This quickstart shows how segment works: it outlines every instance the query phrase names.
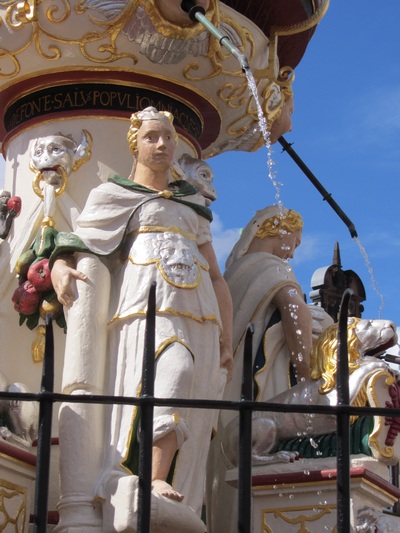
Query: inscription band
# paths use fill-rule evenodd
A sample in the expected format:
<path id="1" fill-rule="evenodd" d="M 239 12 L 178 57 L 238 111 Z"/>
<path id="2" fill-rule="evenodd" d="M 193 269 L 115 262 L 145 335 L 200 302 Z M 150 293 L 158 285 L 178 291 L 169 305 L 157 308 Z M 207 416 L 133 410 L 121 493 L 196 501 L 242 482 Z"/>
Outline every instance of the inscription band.
<path id="1" fill-rule="evenodd" d="M 168 95 L 147 88 L 127 87 L 119 85 L 95 83 L 79 83 L 46 88 L 31 93 L 20 98 L 8 107 L 4 116 L 4 122 L 7 133 L 26 122 L 52 113 L 86 111 L 112 111 L 125 112 L 129 115 L 151 105 L 159 110 L 172 112 L 174 119 L 174 123 L 196 139 L 200 138 L 203 128 L 201 119 L 192 108 Z"/>

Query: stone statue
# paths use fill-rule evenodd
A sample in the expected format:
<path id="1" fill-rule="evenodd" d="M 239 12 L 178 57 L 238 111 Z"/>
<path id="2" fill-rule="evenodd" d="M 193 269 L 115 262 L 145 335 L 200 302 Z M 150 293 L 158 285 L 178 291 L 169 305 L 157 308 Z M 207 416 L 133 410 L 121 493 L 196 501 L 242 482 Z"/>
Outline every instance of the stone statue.
<path id="1" fill-rule="evenodd" d="M 33 440 L 37 439 L 39 411 L 39 407 L 38 402 L 0 399 L 0 416 L 1 420 L 0 433 L 0 437 L 10 443 L 27 449 L 31 448 Z M 8 378 L 0 371 L 0 391 L 23 393 L 30 392 L 25 384 L 21 383 L 10 383 Z"/>
<path id="2" fill-rule="evenodd" d="M 140 395 L 146 307 L 149 288 L 153 281 L 157 281 L 156 359 L 155 396 L 170 398 L 219 398 L 231 369 L 231 299 L 226 283 L 219 271 L 211 242 L 210 225 L 211 215 L 201 194 L 185 181 L 170 181 L 170 174 L 177 138 L 170 113 L 147 109 L 132 115 L 127 139 L 135 161 L 130 179 L 114 176 L 91 192 L 73 234 L 59 234 L 51 278 L 59 299 L 68 309 L 68 330 L 63 389 L 73 392 L 101 389 L 108 394 L 135 396 Z M 154 416 L 154 437 L 152 475 L 152 531 L 203 532 L 205 527 L 199 517 L 202 506 L 206 461 L 214 418 L 210 412 L 171 407 L 156 406 Z M 131 405 L 116 405 L 106 411 L 105 435 L 97 435 L 104 455 L 100 474 L 93 484 L 91 498 L 98 497 L 103 501 L 102 526 L 104 532 L 136 530 L 136 501 L 138 488 L 137 465 L 139 410 Z M 60 409 L 60 446 L 65 431 L 67 440 L 74 421 L 70 411 Z M 75 481 L 67 471 L 75 465 L 66 466 L 65 481 L 61 480 L 62 497 L 69 498 Z M 94 453 L 82 446 L 82 466 L 92 477 L 97 465 L 90 471 Z M 88 415 L 82 432 L 98 431 Z M 63 456 L 63 465 L 69 457 Z M 91 489 L 86 478 L 83 482 Z M 165 524 L 164 530 L 157 520 Z"/>
<path id="3" fill-rule="evenodd" d="M 308 413 L 289 412 L 254 413 L 252 438 L 253 448 L 252 461 L 253 465 L 292 460 L 296 458 L 296 452 L 274 452 L 279 442 L 301 436 L 317 436 L 336 432 L 336 416 L 313 414 L 312 419 Z M 349 367 L 349 383 L 350 405 L 366 405 L 367 397 L 364 392 L 366 384 L 371 376 L 381 370 L 389 370 L 389 365 L 370 354 L 378 354 L 397 342 L 396 326 L 390 321 L 349 318 L 348 325 Z M 270 402 L 288 405 L 292 404 L 319 405 L 337 405 L 337 390 L 336 386 L 338 325 L 334 324 L 325 330 L 314 344 L 311 355 L 311 379 L 302 381 L 288 390 L 270 399 Z M 237 465 L 238 432 L 239 422 L 237 417 L 225 428 L 222 440 L 223 453 L 233 467 Z"/>
<path id="4" fill-rule="evenodd" d="M 397 516 L 378 511 L 370 507 L 364 507 L 358 511 L 357 516 L 358 525 L 355 528 L 356 533 L 396 533 L 400 528 L 400 518 Z"/>
<path id="5" fill-rule="evenodd" d="M 233 378 L 224 391 L 224 400 L 240 400 L 243 362 L 244 339 L 248 325 L 252 323 L 254 328 L 253 341 L 253 375 L 254 397 L 255 401 L 266 401 L 289 388 L 291 384 L 310 379 L 310 355 L 313 342 L 333 321 L 320 307 L 306 305 L 302 291 L 288 262 L 301 242 L 303 222 L 299 214 L 278 204 L 259 210 L 246 226 L 226 262 L 225 278 L 232 294 L 234 323 L 233 332 L 234 365 Z M 210 533 L 222 532 L 231 533 L 236 532 L 237 522 L 235 506 L 237 491 L 225 482 L 228 463 L 220 445 L 226 440 L 225 430 L 237 416 L 236 412 L 224 410 L 220 413 L 217 434 L 211 445 L 207 477 L 207 522 Z M 227 517 L 226 509 L 230 510 Z"/>
<path id="6" fill-rule="evenodd" d="M 185 153 L 179 158 L 178 163 L 184 174 L 184 178 L 196 188 L 205 198 L 206 206 L 208 206 L 217 199 L 217 194 L 213 184 L 214 174 L 209 164 L 205 161 L 193 157 L 189 154 Z"/>
<path id="7" fill-rule="evenodd" d="M 90 151 L 92 140 L 88 131 L 83 130 L 80 144 L 76 143 L 71 135 L 65 135 L 60 132 L 44 137 L 36 139 L 31 151 L 31 167 L 38 175 L 39 181 L 43 179 L 48 184 L 58 187 L 65 186 L 67 177 L 90 157 Z"/>
<path id="8" fill-rule="evenodd" d="M 10 231 L 14 218 L 18 216 L 21 210 L 22 205 L 21 198 L 17 196 L 12 197 L 10 192 L 3 189 L 0 193 L 0 239 L 6 239 Z"/>
<path id="9" fill-rule="evenodd" d="M 269 344 L 264 349 L 260 348 L 259 359 L 255 364 L 260 367 L 255 369 L 256 399 L 265 400 L 287 389 L 291 378 L 287 375 L 290 362 L 297 380 L 309 377 L 310 359 L 312 344 L 322 331 L 333 322 L 323 309 L 305 304 L 302 290 L 289 263 L 301 241 L 303 221 L 299 214 L 280 205 L 273 205 L 258 211 L 246 226 L 228 258 L 224 275 L 232 295 L 234 307 L 234 334 L 233 343 L 235 356 L 234 377 L 226 392 L 232 391 L 234 399 L 239 399 L 244 337 L 248 324 L 254 324 L 253 353 L 256 354 L 262 342 Z"/>

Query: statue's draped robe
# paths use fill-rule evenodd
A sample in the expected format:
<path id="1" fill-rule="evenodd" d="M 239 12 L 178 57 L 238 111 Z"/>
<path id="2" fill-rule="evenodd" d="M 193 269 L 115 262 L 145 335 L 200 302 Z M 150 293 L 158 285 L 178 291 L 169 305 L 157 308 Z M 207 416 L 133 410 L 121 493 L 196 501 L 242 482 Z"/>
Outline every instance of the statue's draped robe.
<path id="1" fill-rule="evenodd" d="M 220 317 L 216 298 L 209 274 L 207 262 L 198 250 L 198 246 L 211 241 L 209 225 L 210 214 L 204 206 L 204 198 L 185 182 L 175 185 L 163 195 L 116 176 L 112 181 L 102 184 L 91 192 L 84 210 L 78 219 L 75 234 L 61 235 L 58 252 L 78 251 L 94 253 L 106 263 L 111 275 L 111 300 L 108 327 L 108 346 L 105 394 L 136 396 L 140 394 L 147 300 L 151 283 L 156 281 L 156 372 L 155 395 L 212 399 L 220 398 L 224 379 L 219 364 Z M 175 430 L 180 448 L 171 475 L 171 481 L 175 489 L 185 495 L 184 502 L 200 514 L 203 501 L 205 468 L 214 417 L 210 411 L 169 407 L 155 407 L 154 441 Z M 97 489 L 97 496 L 107 497 L 107 481 L 136 473 L 139 410 L 133 406 L 110 406 L 104 445 L 105 458 Z"/>
<path id="2" fill-rule="evenodd" d="M 253 360 L 254 400 L 265 401 L 290 387 L 290 356 L 283 334 L 281 323 L 273 300 L 278 291 L 286 287 L 288 291 L 296 291 L 303 294 L 289 264 L 273 254 L 265 252 L 245 254 L 231 264 L 224 275 L 232 295 L 234 312 L 233 331 L 234 363 L 233 380 L 226 385 L 223 399 L 240 401 L 242 376 L 244 342 L 247 328 L 250 323 L 254 325 L 253 344 Z M 237 412 L 222 410 L 220 416 L 216 438 L 212 442 L 208 464 L 207 496 L 208 516 L 207 520 L 209 533 L 237 533 L 237 490 L 226 483 L 225 478 L 228 467 L 220 445 L 223 430 L 231 420 L 237 416 Z"/>

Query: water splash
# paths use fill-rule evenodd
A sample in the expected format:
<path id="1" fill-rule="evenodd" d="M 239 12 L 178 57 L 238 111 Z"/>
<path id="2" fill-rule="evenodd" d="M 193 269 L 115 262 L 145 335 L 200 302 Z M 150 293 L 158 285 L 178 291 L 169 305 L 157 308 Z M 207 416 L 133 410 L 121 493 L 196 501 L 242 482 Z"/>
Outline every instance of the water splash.
<path id="1" fill-rule="evenodd" d="M 279 182 L 276 177 L 276 172 L 272 169 L 275 164 L 273 157 L 273 151 L 271 147 L 270 133 L 267 127 L 267 122 L 262 109 L 255 79 L 250 69 L 245 69 L 244 71 L 247 78 L 248 85 L 254 99 L 256 105 L 259 128 L 262 134 L 267 151 L 267 156 L 268 176 L 275 189 L 275 199 L 280 211 L 280 216 L 283 217 L 282 204 L 280 197 L 282 183 Z"/>
<path id="2" fill-rule="evenodd" d="M 364 259 L 367 268 L 370 275 L 371 283 L 373 289 L 379 297 L 380 301 L 380 305 L 378 311 L 378 318 L 381 318 L 382 311 L 384 306 L 384 300 L 383 296 L 377 287 L 377 283 L 375 278 L 374 271 L 372 267 L 368 256 L 366 251 L 359 238 L 360 237 L 354 237 L 354 240 L 358 246 L 361 253 Z"/>

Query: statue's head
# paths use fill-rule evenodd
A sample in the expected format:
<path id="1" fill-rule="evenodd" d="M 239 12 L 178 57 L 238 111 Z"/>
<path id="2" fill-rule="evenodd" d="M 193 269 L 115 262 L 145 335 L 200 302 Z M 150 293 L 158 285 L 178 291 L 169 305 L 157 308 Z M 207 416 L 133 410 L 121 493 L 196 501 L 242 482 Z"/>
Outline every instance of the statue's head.
<path id="1" fill-rule="evenodd" d="M 0 205 L 7 205 L 8 200 L 11 198 L 11 194 L 9 191 L 5 190 L 0 190 Z"/>
<path id="2" fill-rule="evenodd" d="M 269 95 L 267 106 L 267 122 L 270 133 L 270 140 L 271 144 L 277 142 L 280 137 L 292 129 L 292 114 L 294 110 L 294 103 L 292 87 L 290 83 L 279 88 L 274 84 L 272 83 L 270 97 Z"/>
<path id="3" fill-rule="evenodd" d="M 87 131 L 83 130 L 81 140 L 79 144 L 75 141 L 71 135 L 65 135 L 59 132 L 53 135 L 37 138 L 31 150 L 31 167 L 35 172 L 40 172 L 43 178 L 49 183 L 53 185 L 59 185 L 61 179 L 68 176 L 90 157 L 91 137 Z"/>
<path id="4" fill-rule="evenodd" d="M 254 236 L 261 239 L 283 235 L 290 233 L 293 233 L 303 228 L 303 220 L 300 214 L 292 209 L 289 209 L 276 214 L 259 222 L 258 228 Z"/>
<path id="5" fill-rule="evenodd" d="M 300 244 L 303 221 L 301 215 L 295 211 L 278 204 L 274 204 L 256 212 L 255 216 L 253 217 L 243 230 L 240 238 L 234 247 L 226 262 L 226 268 L 228 268 L 237 260 L 248 253 L 259 251 L 267 251 L 284 259 L 288 259 L 292 257 L 294 249 Z"/>
<path id="6" fill-rule="evenodd" d="M 217 198 L 217 194 L 213 184 L 214 174 L 212 169 L 208 163 L 201 159 L 195 158 L 185 152 L 178 160 L 179 165 L 184 173 L 186 180 L 190 183 L 204 196 L 207 207 Z"/>
<path id="7" fill-rule="evenodd" d="M 141 111 L 138 112 L 131 115 L 130 122 L 131 124 L 127 136 L 128 143 L 131 152 L 135 157 L 137 149 L 137 138 L 138 132 L 141 127 L 143 122 L 152 120 L 163 121 L 167 123 L 173 130 L 175 140 L 177 141 L 177 134 L 175 129 L 173 125 L 173 116 L 170 112 L 166 111 L 159 111 L 154 107 L 150 106 Z"/>
<path id="8" fill-rule="evenodd" d="M 372 357 L 381 353 L 396 343 L 397 339 L 397 335 L 395 326 L 391 321 L 378 319 L 374 320 L 362 319 L 354 317 L 349 317 L 347 327 L 347 339 L 349 373 L 352 373 L 368 360 L 367 356 Z M 338 324 L 337 322 L 324 330 L 313 346 L 310 360 L 311 378 L 315 380 L 322 378 L 323 382 L 319 390 L 321 394 L 329 393 L 336 385 L 336 379 L 338 359 Z"/>

